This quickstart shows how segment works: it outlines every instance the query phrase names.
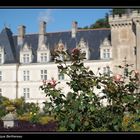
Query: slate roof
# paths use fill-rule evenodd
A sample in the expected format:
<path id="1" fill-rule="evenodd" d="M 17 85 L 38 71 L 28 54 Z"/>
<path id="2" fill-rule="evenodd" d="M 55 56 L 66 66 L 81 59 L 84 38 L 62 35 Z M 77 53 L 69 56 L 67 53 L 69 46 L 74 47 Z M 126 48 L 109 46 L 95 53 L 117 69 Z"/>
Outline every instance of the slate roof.
<path id="1" fill-rule="evenodd" d="M 5 59 L 6 63 L 11 63 L 16 62 L 16 58 L 15 60 L 16 56 L 16 55 L 15 51 L 16 53 L 15 46 L 13 40 L 13 38 L 11 30 L 8 28 L 4 28 L 0 34 L 0 46 L 4 47 L 5 51 L 5 55 L 6 55 Z"/>
<path id="2" fill-rule="evenodd" d="M 88 44 L 90 49 L 90 54 L 91 52 L 90 58 L 91 60 L 95 60 L 100 59 L 100 48 L 99 48 L 101 43 L 106 37 L 110 39 L 110 29 L 104 28 L 100 28 L 102 29 L 97 29 L 79 30 L 77 31 L 76 38 L 72 38 L 71 35 L 71 31 L 59 32 L 50 33 L 46 33 L 47 40 L 46 41 L 46 45 L 50 44 L 49 45 L 50 49 L 53 50 L 55 46 L 59 43 L 60 40 L 62 40 L 62 43 L 67 45 L 67 49 L 71 50 L 77 46 L 75 45 L 79 43 L 81 38 L 84 38 L 84 40 L 89 43 Z M 17 36 L 12 36 L 12 33 L 10 29 L 6 28 L 4 29 L 3 29 L 0 35 L 0 44 L 3 45 L 4 45 L 7 56 L 7 58 L 6 63 L 15 62 L 19 61 L 19 47 L 21 47 L 17 45 Z M 37 57 L 38 38 L 40 36 L 37 34 L 26 34 L 25 36 L 24 43 L 31 45 L 33 51 L 34 57 L 34 58 L 33 62 L 36 63 Z"/>

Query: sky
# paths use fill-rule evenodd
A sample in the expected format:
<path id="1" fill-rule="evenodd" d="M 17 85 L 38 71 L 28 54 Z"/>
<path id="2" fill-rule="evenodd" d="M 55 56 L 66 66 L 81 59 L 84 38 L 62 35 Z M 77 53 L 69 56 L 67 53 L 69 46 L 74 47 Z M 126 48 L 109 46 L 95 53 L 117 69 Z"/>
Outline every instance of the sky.
<path id="1" fill-rule="evenodd" d="M 0 9 L 0 18 L 1 16 L 0 23 L 0 33 L 4 27 L 9 27 L 13 33 L 14 34 L 18 34 L 18 27 L 19 25 L 23 25 L 26 26 L 26 33 L 38 33 L 39 29 L 39 22 L 42 21 L 42 20 L 47 22 L 46 31 L 47 32 L 53 32 L 66 31 L 71 30 L 72 22 L 73 21 L 77 21 L 78 23 L 78 27 L 83 27 L 88 26 L 94 23 L 97 19 L 102 18 L 105 16 L 105 13 L 110 13 L 108 12 L 112 9 Z"/>

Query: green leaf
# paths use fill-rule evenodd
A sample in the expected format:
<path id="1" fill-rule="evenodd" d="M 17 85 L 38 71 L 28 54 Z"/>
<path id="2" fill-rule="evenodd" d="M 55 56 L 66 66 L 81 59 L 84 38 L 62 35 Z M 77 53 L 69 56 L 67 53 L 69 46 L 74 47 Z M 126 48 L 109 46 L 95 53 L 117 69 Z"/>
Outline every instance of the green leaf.
<path id="1" fill-rule="evenodd" d="M 89 124 L 88 120 L 87 122 L 86 120 L 84 123 L 85 126 L 88 126 Z"/>
<path id="2" fill-rule="evenodd" d="M 73 131 L 75 128 L 75 124 L 70 124 L 70 126 L 72 129 Z"/>

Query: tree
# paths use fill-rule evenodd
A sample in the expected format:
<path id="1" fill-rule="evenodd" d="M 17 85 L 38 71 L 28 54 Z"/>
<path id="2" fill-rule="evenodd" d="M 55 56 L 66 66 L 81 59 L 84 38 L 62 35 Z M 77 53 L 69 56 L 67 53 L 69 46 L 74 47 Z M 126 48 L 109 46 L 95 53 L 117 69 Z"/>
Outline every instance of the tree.
<path id="1" fill-rule="evenodd" d="M 108 19 L 106 18 L 102 18 L 98 20 L 93 24 L 89 26 L 91 27 L 88 27 L 92 29 L 101 28 L 109 28 L 110 27 L 108 21 Z"/>

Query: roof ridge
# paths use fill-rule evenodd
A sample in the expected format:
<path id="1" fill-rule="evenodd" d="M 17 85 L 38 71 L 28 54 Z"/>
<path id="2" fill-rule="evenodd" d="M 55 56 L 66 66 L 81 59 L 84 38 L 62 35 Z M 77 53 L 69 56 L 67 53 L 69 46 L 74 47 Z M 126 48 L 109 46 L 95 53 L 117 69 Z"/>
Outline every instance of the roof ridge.
<path id="1" fill-rule="evenodd" d="M 83 31 L 96 30 L 110 30 L 110 28 L 96 28 L 94 29 L 78 29 L 78 31 Z M 62 31 L 50 32 L 46 32 L 46 34 L 49 34 L 54 33 L 52 34 L 57 33 L 70 32 L 72 31 L 70 30 L 65 30 L 67 31 Z M 28 35 L 39 35 L 39 33 L 27 33 L 29 34 L 25 34 L 25 36 Z M 14 36 L 18 36 L 18 34 L 16 35 L 12 35 Z"/>

